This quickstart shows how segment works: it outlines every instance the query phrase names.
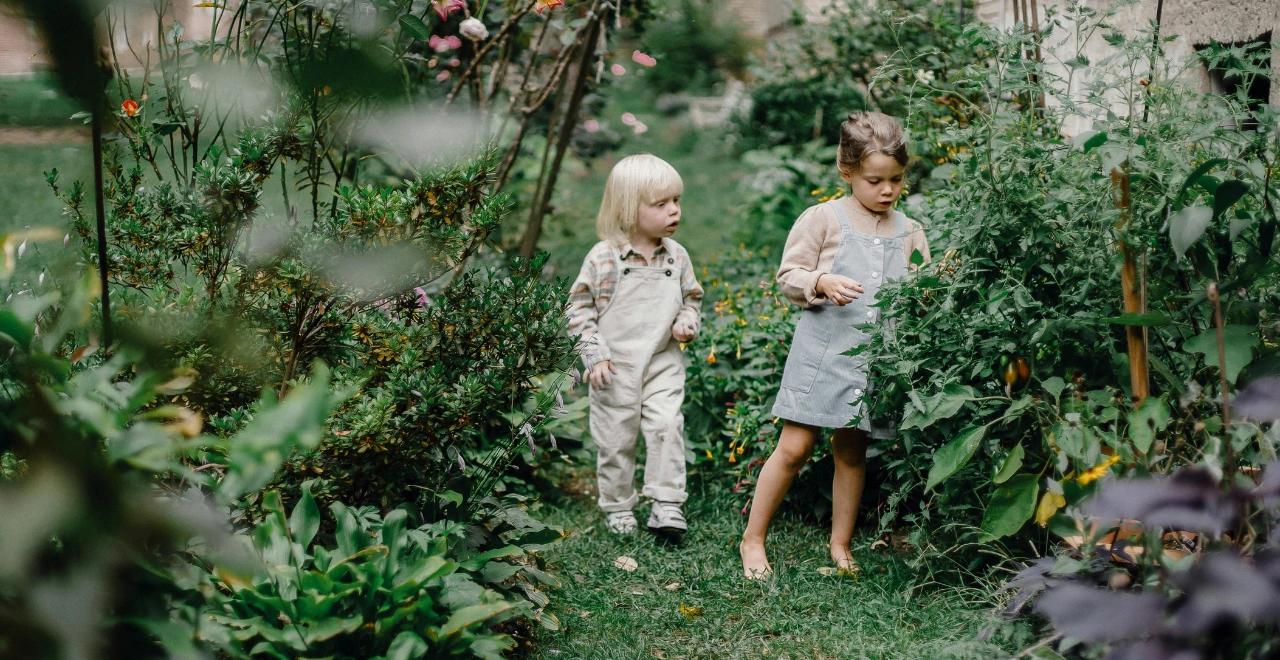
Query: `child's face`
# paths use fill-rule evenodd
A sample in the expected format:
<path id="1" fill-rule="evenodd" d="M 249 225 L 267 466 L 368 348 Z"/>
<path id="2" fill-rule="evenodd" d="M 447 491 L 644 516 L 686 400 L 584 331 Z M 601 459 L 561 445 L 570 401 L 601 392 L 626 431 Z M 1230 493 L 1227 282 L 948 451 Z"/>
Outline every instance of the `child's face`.
<path id="1" fill-rule="evenodd" d="M 851 173 L 842 173 L 842 177 L 851 185 L 853 197 L 865 207 L 874 212 L 883 213 L 890 209 L 901 194 L 905 180 L 905 167 L 890 156 L 882 153 L 871 153 L 863 159 L 858 169 Z"/>
<path id="2" fill-rule="evenodd" d="M 644 238 L 656 241 L 674 235 L 681 217 L 680 196 L 677 194 L 641 204 L 638 213 L 636 228 L 636 234 Z"/>

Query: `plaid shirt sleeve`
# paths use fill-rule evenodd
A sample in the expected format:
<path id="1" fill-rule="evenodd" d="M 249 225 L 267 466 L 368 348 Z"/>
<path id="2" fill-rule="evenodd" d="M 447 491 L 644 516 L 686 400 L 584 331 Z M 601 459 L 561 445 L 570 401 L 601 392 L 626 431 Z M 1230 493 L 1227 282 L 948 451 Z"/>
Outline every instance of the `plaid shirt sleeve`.
<path id="1" fill-rule="evenodd" d="M 590 370 L 596 363 L 613 359 L 603 336 L 599 333 L 597 323 L 600 310 L 612 296 L 617 278 L 616 265 L 606 246 L 598 245 L 589 252 L 577 278 L 571 286 L 566 314 L 568 318 L 568 334 L 579 339 L 578 350 L 586 368 Z"/>
<path id="2" fill-rule="evenodd" d="M 704 291 L 698 281 L 690 258 L 686 250 L 681 248 L 680 253 L 681 265 L 681 287 L 683 302 L 682 306 L 675 319 L 675 323 L 686 322 L 692 325 L 695 337 L 700 331 L 700 312 Z"/>

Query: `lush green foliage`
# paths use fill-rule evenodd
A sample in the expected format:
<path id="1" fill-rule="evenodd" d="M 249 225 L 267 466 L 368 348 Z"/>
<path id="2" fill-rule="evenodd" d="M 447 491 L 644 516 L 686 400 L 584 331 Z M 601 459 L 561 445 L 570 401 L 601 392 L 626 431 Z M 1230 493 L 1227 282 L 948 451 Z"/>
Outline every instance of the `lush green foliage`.
<path id="1" fill-rule="evenodd" d="M 1273 370 L 1277 286 L 1270 237 L 1276 222 L 1270 173 L 1276 154 L 1275 115 L 1263 111 L 1257 131 L 1238 132 L 1226 122 L 1246 111 L 1239 101 L 1194 93 L 1164 75 L 1157 55 L 1155 84 L 1124 86 L 1127 112 L 1096 118 L 1094 131 L 1069 141 L 1058 135 L 1064 113 L 1100 106 L 1104 90 L 1117 88 L 1115 79 L 1101 74 L 1077 104 L 1041 66 L 1016 57 L 1037 37 L 1018 35 L 1006 40 L 978 37 L 999 55 L 998 64 L 969 83 L 975 88 L 999 81 L 1008 94 L 994 94 L 973 125 L 960 133 L 976 146 L 950 170 L 935 173 L 957 183 L 930 199 L 926 218 L 945 256 L 918 276 L 879 294 L 893 330 L 876 337 L 866 350 L 880 392 L 872 413 L 900 420 L 898 439 L 883 448 L 883 476 L 897 491 L 894 514 L 914 526 L 916 543 L 951 543 L 930 532 L 958 524 L 991 540 L 1017 533 L 1033 519 L 1045 526 L 1060 507 L 1079 502 L 1106 471 L 1164 471 L 1181 464 L 1256 465 L 1267 456 L 1258 426 L 1230 424 L 1213 410 L 1243 370 L 1245 378 Z M 1124 327 L 1140 325 L 1149 341 L 1152 396 L 1132 409 Z M 1133 253 L 1150 312 L 1121 314 L 1120 244 Z M 1151 37 L 1108 37 L 1122 52 L 1112 76 L 1149 68 Z M 1226 327 L 1215 328 L 1214 302 L 1206 299 L 1207 286 L 1217 281 Z M 1069 101 L 1058 109 L 1034 107 L 1036 97 L 1048 93 Z M 1081 9 L 1080 30 L 1105 29 L 1089 11 Z M 1199 232 L 1188 232 L 1187 224 L 1201 206 L 1207 210 Z M 1225 343 L 1226 373 L 1219 374 L 1219 342 Z M 1185 260 L 1177 258 L 1183 242 L 1193 243 Z"/>
<path id="2" fill-rule="evenodd" d="M 741 121 L 739 131 L 747 148 L 794 146 L 813 141 L 833 147 L 838 142 L 841 123 L 851 111 L 874 109 L 902 118 L 913 109 L 913 120 L 908 127 L 913 155 L 918 156 L 909 173 L 914 186 L 935 166 L 960 149 L 965 142 L 944 138 L 946 128 L 969 123 L 972 114 L 965 102 L 973 90 L 961 95 L 952 83 L 988 53 L 981 45 L 965 38 L 961 14 L 972 15 L 963 3 L 922 0 L 895 0 L 873 6 L 863 2 L 836 2 L 824 7 L 822 20 L 799 28 L 796 38 L 771 42 L 769 51 L 757 68 L 759 81 L 752 89 L 752 109 Z M 911 109 L 911 101 L 924 86 L 931 90 L 930 103 Z M 880 66 L 890 58 L 905 58 L 911 65 L 887 71 Z"/>
<path id="3" fill-rule="evenodd" d="M 745 71 L 752 44 L 741 32 L 733 17 L 725 14 L 716 3 L 706 0 L 678 0 L 659 10 L 657 19 L 647 27 L 641 41 L 644 46 L 659 62 L 658 66 L 642 70 L 647 86 L 660 93 L 684 92 L 696 95 L 708 95 L 728 77 L 740 77 Z"/>

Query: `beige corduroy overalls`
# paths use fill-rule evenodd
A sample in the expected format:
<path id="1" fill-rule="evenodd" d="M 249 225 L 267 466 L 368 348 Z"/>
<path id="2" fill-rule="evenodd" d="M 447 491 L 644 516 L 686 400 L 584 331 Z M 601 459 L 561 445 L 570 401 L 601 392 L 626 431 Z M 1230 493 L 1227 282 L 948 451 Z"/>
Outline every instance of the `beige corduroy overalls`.
<path id="1" fill-rule="evenodd" d="M 616 253 L 619 277 L 615 293 L 598 319 L 598 328 L 609 346 L 616 371 L 609 386 L 590 389 L 589 427 L 597 448 L 598 505 L 605 512 L 631 511 L 639 500 L 634 485 L 637 434 L 643 432 L 646 448 L 643 495 L 658 501 L 682 503 L 687 498 L 682 406 L 684 395 L 685 367 L 683 354 L 670 332 L 683 303 L 679 272 L 667 264 L 644 266 L 624 264 Z"/>

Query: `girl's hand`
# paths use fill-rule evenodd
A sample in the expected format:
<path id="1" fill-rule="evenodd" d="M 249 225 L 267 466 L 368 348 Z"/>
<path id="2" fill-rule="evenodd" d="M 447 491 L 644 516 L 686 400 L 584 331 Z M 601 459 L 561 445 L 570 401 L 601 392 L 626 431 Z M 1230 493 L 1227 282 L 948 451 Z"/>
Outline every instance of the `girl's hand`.
<path id="1" fill-rule="evenodd" d="M 860 283 L 850 278 L 837 274 L 825 273 L 820 275 L 816 284 L 816 290 L 833 303 L 842 306 L 854 301 L 860 297 L 864 290 Z"/>
<path id="2" fill-rule="evenodd" d="M 592 387 L 597 389 L 606 387 L 612 383 L 612 376 L 617 372 L 611 361 L 605 360 L 594 365 L 591 369 L 588 375 L 588 379 Z"/>
<path id="3" fill-rule="evenodd" d="M 692 324 L 686 321 L 678 321 L 673 325 L 672 332 L 672 337 L 678 341 L 683 343 L 691 341 L 695 338 L 695 330 Z"/>

